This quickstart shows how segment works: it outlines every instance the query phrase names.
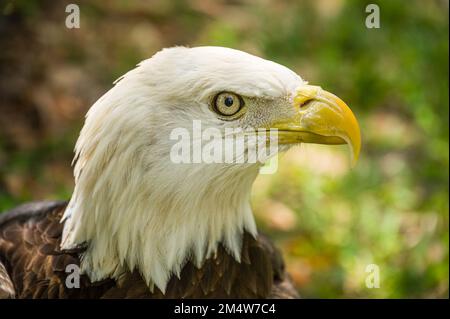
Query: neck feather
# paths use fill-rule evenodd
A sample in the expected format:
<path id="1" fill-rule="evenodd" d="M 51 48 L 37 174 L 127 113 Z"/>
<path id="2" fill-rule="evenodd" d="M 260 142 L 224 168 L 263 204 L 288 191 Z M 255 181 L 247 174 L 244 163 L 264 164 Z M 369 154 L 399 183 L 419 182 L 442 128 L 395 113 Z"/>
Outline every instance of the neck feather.
<path id="1" fill-rule="evenodd" d="M 256 227 L 249 202 L 251 186 L 258 173 L 258 167 L 237 168 L 220 166 L 213 164 L 174 165 L 167 161 L 161 161 L 151 164 L 144 160 L 138 150 L 120 149 L 122 143 L 117 143 L 116 155 L 106 159 L 93 159 L 99 155 L 88 150 L 81 151 L 75 167 L 76 184 L 74 192 L 63 218 L 65 223 L 63 235 L 62 248 L 68 249 L 83 243 L 88 243 L 87 251 L 82 257 L 82 271 L 95 281 L 110 277 L 117 278 L 126 271 L 138 270 L 146 281 L 151 290 L 155 284 L 163 293 L 172 274 L 179 276 L 183 266 L 189 260 L 193 260 L 199 268 L 204 260 L 216 252 L 219 242 L 239 262 L 244 230 L 256 237 Z"/>

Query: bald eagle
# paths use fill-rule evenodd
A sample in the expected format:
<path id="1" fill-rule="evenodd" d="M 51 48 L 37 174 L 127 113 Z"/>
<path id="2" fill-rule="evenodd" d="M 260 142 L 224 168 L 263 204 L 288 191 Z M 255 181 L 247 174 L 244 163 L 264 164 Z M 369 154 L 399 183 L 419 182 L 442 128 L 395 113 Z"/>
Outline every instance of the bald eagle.
<path id="1" fill-rule="evenodd" d="M 196 142 L 192 121 L 201 121 L 202 125 L 218 132 L 240 128 L 227 135 L 255 136 L 264 131 L 276 129 L 279 153 L 298 143 L 349 144 L 353 161 L 358 157 L 360 146 L 359 126 L 352 112 L 342 100 L 317 86 L 310 85 L 294 72 L 281 65 L 237 50 L 220 47 L 175 47 L 160 51 L 117 80 L 113 88 L 94 103 L 88 112 L 75 148 L 74 171 L 75 187 L 69 202 L 38 202 L 22 205 L 0 216 L 0 296 L 10 298 L 291 298 L 298 296 L 285 270 L 281 254 L 265 236 L 258 234 L 249 200 L 252 185 L 263 163 L 258 161 L 175 162 L 172 157 L 173 131 L 182 128 L 193 134 L 191 142 Z M 245 146 L 240 155 L 249 153 L 251 146 Z"/>

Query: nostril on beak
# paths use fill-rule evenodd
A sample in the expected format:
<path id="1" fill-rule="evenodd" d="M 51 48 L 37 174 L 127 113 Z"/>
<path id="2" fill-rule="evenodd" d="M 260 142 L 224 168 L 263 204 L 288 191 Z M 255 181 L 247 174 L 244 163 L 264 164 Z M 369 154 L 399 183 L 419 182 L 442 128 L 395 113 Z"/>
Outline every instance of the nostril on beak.
<path id="1" fill-rule="evenodd" d="M 305 100 L 298 103 L 299 108 L 305 108 L 310 104 L 311 104 L 312 101 L 313 103 L 314 98 L 309 98 L 305 99 Z"/>
<path id="2" fill-rule="evenodd" d="M 304 108 L 310 104 L 310 102 L 314 101 L 319 93 L 320 93 L 322 89 L 319 86 L 305 85 L 298 89 L 294 98 L 295 107 Z"/>
<path id="3" fill-rule="evenodd" d="M 296 96 L 296 97 L 294 101 L 294 105 L 297 107 L 302 108 L 306 106 L 310 102 L 314 99 L 313 98 L 308 96 Z"/>

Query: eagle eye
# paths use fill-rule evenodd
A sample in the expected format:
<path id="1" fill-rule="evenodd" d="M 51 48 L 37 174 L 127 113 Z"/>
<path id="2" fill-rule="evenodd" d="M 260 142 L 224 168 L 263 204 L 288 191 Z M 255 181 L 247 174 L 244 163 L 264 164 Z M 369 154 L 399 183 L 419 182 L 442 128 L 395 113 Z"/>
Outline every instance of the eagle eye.
<path id="1" fill-rule="evenodd" d="M 237 114 L 241 110 L 244 105 L 244 102 L 241 96 L 230 92 L 221 92 L 214 97 L 213 103 L 213 107 L 214 111 L 220 115 L 225 117 L 229 117 Z"/>

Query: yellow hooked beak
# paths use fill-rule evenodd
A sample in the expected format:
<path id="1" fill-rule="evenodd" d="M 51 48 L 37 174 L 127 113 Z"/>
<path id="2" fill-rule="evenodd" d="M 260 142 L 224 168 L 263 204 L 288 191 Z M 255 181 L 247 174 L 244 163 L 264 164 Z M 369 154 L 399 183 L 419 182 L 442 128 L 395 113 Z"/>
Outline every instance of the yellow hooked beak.
<path id="1" fill-rule="evenodd" d="M 278 129 L 279 144 L 307 143 L 328 144 L 348 144 L 351 152 L 352 165 L 355 164 L 359 156 L 361 144 L 361 139 L 359 125 L 354 115 L 348 106 L 339 98 L 333 94 L 322 89 L 318 86 L 305 85 L 298 89 L 293 101 L 295 110 L 295 114 L 290 118 L 274 124 L 270 126 Z"/>

